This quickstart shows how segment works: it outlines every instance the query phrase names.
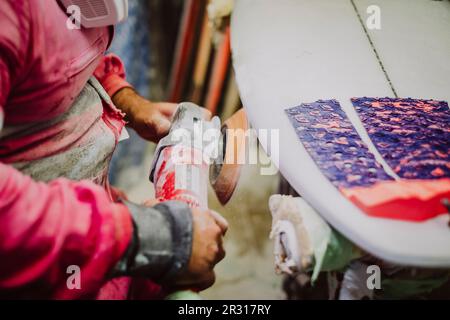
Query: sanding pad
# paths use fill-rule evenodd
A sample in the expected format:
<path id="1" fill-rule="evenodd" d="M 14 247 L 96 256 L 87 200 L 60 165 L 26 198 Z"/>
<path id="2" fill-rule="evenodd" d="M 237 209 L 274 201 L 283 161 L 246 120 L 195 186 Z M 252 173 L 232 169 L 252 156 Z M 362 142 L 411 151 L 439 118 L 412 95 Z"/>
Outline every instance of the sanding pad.
<path id="1" fill-rule="evenodd" d="M 222 124 L 222 149 L 223 155 L 221 163 L 214 163 L 210 169 L 210 181 L 220 203 L 224 205 L 229 201 L 237 185 L 239 178 L 241 165 L 245 163 L 246 153 L 248 122 L 247 117 L 243 109 L 241 109 Z"/>

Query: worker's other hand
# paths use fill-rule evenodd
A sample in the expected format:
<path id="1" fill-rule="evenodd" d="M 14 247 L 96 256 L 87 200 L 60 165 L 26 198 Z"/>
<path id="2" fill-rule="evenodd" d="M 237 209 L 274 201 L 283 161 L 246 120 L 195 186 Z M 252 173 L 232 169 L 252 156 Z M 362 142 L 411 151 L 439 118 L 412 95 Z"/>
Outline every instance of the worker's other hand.
<path id="1" fill-rule="evenodd" d="M 130 125 L 142 138 L 156 143 L 167 134 L 170 128 L 172 116 L 176 109 L 177 105 L 172 103 L 156 102 L 155 103 L 144 99 L 145 100 L 141 104 L 130 117 Z"/>
<path id="2" fill-rule="evenodd" d="M 215 281 L 215 275 L 214 270 L 215 265 L 225 257 L 225 251 L 223 247 L 222 238 L 225 234 L 228 228 L 228 223 L 221 215 L 216 212 L 210 210 L 192 209 L 193 225 L 193 235 L 191 256 L 186 270 L 175 279 L 174 284 L 174 289 L 194 289 L 203 290 L 211 286 Z"/>
<path id="3" fill-rule="evenodd" d="M 156 143 L 167 134 L 170 128 L 172 116 L 177 108 L 177 104 L 173 103 L 157 102 L 152 102 L 142 97 L 131 88 L 124 88 L 117 92 L 112 98 L 115 105 L 123 111 L 125 112 L 127 121 L 129 122 L 129 126 L 133 128 L 142 138 Z"/>

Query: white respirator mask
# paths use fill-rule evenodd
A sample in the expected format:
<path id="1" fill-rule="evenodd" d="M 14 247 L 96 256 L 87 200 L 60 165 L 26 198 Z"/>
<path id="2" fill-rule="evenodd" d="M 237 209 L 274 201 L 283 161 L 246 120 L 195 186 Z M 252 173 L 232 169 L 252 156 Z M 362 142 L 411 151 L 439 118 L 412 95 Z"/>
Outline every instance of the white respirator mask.
<path id="1" fill-rule="evenodd" d="M 78 14 L 81 25 L 85 28 L 89 28 L 102 27 L 114 25 L 126 19 L 128 15 L 128 0 L 60 0 L 61 4 L 66 8 L 68 14 L 70 14 L 76 18 L 76 14 Z"/>

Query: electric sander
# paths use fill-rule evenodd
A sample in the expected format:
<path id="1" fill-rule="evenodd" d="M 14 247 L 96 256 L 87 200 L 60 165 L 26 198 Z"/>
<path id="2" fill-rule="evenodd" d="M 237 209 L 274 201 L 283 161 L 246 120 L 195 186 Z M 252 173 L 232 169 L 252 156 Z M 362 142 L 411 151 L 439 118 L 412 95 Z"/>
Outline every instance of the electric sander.
<path id="1" fill-rule="evenodd" d="M 216 116 L 212 117 L 208 110 L 193 103 L 185 102 L 179 104 L 174 116 L 168 135 L 161 140 L 157 146 L 150 173 L 150 179 L 154 184 L 156 198 L 161 201 L 170 200 L 184 201 L 191 207 L 208 208 L 207 195 L 208 179 L 221 204 L 226 204 L 231 197 L 238 183 L 241 165 L 245 163 L 248 122 L 243 108 L 238 111 L 221 125 L 220 119 Z"/>
<path id="2" fill-rule="evenodd" d="M 216 116 L 211 118 L 210 112 L 206 109 L 192 103 L 184 102 L 179 104 L 174 116 L 168 135 L 159 141 L 157 146 L 150 173 L 150 179 L 154 185 L 156 198 L 161 201 L 172 200 L 177 200 L 185 202 L 192 208 L 197 207 L 207 209 L 208 205 L 207 197 L 209 180 L 221 204 L 226 204 L 233 194 L 238 182 L 241 164 L 245 163 L 245 150 L 248 125 L 246 115 L 242 109 L 236 113 L 221 125 L 220 119 Z M 173 299 L 196 300 L 201 298 L 193 287 L 191 290 L 176 291 L 165 299 Z"/>

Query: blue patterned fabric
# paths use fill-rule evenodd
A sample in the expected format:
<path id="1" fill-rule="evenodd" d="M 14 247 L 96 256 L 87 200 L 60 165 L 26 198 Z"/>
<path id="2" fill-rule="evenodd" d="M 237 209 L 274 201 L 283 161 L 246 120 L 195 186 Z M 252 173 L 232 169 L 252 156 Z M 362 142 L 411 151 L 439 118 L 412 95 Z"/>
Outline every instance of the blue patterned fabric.
<path id="1" fill-rule="evenodd" d="M 347 188 L 361 186 L 370 186 L 380 180 L 393 180 L 376 160 L 365 144 L 361 139 L 344 112 L 341 108 L 339 102 L 335 100 L 320 100 L 313 103 L 304 103 L 299 106 L 285 110 L 301 142 L 326 177 L 338 188 Z"/>
<path id="2" fill-rule="evenodd" d="M 353 104 L 361 119 L 371 139 L 383 157 L 389 165 L 401 178 L 412 179 L 434 179 L 450 177 L 450 111 L 447 102 L 432 100 L 423 100 L 407 98 L 363 98 L 352 98 Z"/>
<path id="3" fill-rule="evenodd" d="M 126 70 L 126 78 L 142 96 L 148 97 L 150 85 L 150 36 L 148 28 L 149 16 L 149 10 L 146 0 L 133 0 L 129 2 L 129 15 L 127 20 L 115 27 L 115 35 L 109 51 L 118 55 L 124 63 Z M 128 129 L 130 138 L 119 143 L 114 153 L 111 163 L 109 177 L 112 184 L 117 182 L 121 173 L 126 169 L 133 167 L 139 167 L 142 163 L 146 149 L 147 142 L 140 138 L 132 129 Z"/>

